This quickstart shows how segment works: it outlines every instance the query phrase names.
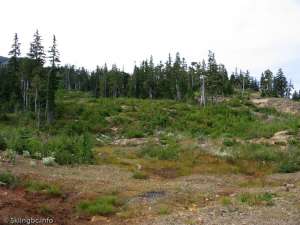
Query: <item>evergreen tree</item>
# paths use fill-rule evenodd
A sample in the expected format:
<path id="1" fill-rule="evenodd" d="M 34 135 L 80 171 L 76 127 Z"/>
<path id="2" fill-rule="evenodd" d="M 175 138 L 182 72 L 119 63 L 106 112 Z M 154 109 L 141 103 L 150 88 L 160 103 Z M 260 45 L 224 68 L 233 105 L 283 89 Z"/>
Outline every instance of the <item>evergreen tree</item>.
<path id="1" fill-rule="evenodd" d="M 287 86 L 285 97 L 288 98 L 292 97 L 291 96 L 291 93 L 294 88 L 291 80 L 290 80 Z"/>
<path id="2" fill-rule="evenodd" d="M 212 100 L 217 96 L 222 94 L 223 90 L 223 78 L 221 74 L 219 72 L 219 68 L 216 61 L 215 56 L 215 54 L 211 51 L 209 51 L 208 59 L 207 78 L 207 84 L 208 94 L 210 95 Z"/>
<path id="3" fill-rule="evenodd" d="M 19 76 L 20 74 L 20 68 L 19 57 L 21 53 L 20 50 L 20 46 L 19 39 L 17 33 L 15 33 L 13 42 L 10 53 L 8 54 L 11 56 L 8 67 L 9 75 L 8 80 L 5 82 L 9 85 L 6 88 L 9 90 L 10 94 L 9 100 L 12 104 L 11 106 L 17 105 L 14 103 L 20 103 L 21 105 L 21 93 L 20 80 L 21 80 Z"/>
<path id="4" fill-rule="evenodd" d="M 292 95 L 292 100 L 299 101 L 300 99 L 300 89 L 298 92 L 295 90 Z"/>
<path id="5" fill-rule="evenodd" d="M 47 121 L 48 123 L 52 123 L 54 119 L 55 103 L 55 94 L 57 87 L 57 80 L 56 76 L 57 70 L 57 64 L 60 63 L 59 54 L 57 47 L 56 38 L 54 34 L 53 36 L 53 42 L 51 47 L 49 51 L 49 56 L 51 67 L 50 71 L 48 73 L 47 86 L 47 90 L 46 109 L 46 115 Z"/>
<path id="6" fill-rule="evenodd" d="M 277 97 L 282 97 L 286 96 L 287 89 L 288 87 L 288 83 L 286 77 L 285 77 L 283 72 L 282 69 L 279 69 L 275 77 L 274 78 L 274 95 Z"/>
<path id="7" fill-rule="evenodd" d="M 38 129 L 40 127 L 41 117 L 41 111 L 45 108 L 46 102 L 46 96 L 47 82 L 44 76 L 44 71 L 43 66 L 45 62 L 45 57 L 44 48 L 41 43 L 42 39 L 38 31 L 38 29 L 34 35 L 33 40 L 33 41 L 30 45 L 30 51 L 27 55 L 32 59 L 34 63 L 32 73 L 33 78 L 32 81 L 32 87 L 35 89 L 32 91 L 32 95 L 34 95 L 34 111 L 36 115 L 36 120 Z"/>
<path id="8" fill-rule="evenodd" d="M 44 65 L 45 61 L 45 57 L 44 48 L 41 43 L 42 41 L 42 39 L 40 35 L 38 30 L 37 30 L 33 37 L 33 41 L 30 45 L 30 52 L 28 54 L 29 57 L 33 59 L 40 65 Z"/>
<path id="9" fill-rule="evenodd" d="M 261 91 L 261 95 L 264 96 L 272 96 L 273 92 L 273 75 L 272 71 L 268 70 L 267 70 L 263 73 L 262 74 L 260 84 Z"/>

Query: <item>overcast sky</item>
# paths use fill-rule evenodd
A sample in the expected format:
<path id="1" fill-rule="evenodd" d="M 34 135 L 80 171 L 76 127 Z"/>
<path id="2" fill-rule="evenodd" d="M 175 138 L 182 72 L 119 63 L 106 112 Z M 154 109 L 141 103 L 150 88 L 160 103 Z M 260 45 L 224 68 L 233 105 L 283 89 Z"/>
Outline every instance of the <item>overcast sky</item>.
<path id="1" fill-rule="evenodd" d="M 93 69 L 98 65 L 115 63 L 120 67 L 124 66 L 126 71 L 131 72 L 135 61 L 138 63 L 152 54 L 156 62 L 166 60 L 169 52 L 174 55 L 178 51 L 189 61 L 200 61 L 207 56 L 209 48 L 216 53 L 217 61 L 226 65 L 230 73 L 236 67 L 244 69 L 249 69 L 252 75 L 259 76 L 263 70 L 269 68 L 275 72 L 281 66 L 288 76 L 296 84 L 296 88 L 300 88 L 300 29 L 300 1 L 296 0 L 156 0 L 42 0 L 2 0 L 1 7 L 0 55 L 6 56 L 10 48 L 14 32 L 18 33 L 20 38 L 22 55 L 26 54 L 29 49 L 29 44 L 36 29 L 40 31 L 43 38 L 43 44 L 48 50 L 53 34 L 57 35 L 58 44 L 61 54 L 62 64 L 68 63 Z"/>

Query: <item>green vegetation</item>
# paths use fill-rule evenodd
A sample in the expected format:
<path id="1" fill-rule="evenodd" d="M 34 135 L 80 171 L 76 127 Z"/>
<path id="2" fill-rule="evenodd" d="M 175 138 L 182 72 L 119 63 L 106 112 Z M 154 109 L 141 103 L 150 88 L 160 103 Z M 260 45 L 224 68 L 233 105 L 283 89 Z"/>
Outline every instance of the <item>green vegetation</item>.
<path id="1" fill-rule="evenodd" d="M 7 146 L 7 144 L 4 138 L 5 137 L 2 137 L 1 133 L 0 136 L 0 151 L 6 150 Z"/>
<path id="2" fill-rule="evenodd" d="M 226 196 L 225 196 L 221 198 L 220 201 L 223 206 L 227 206 L 232 205 L 232 201 L 230 197 Z"/>
<path id="3" fill-rule="evenodd" d="M 103 196 L 95 200 L 88 201 L 84 201 L 78 204 L 77 209 L 78 212 L 90 215 L 109 215 L 113 214 L 117 212 L 117 207 L 120 206 L 120 202 L 118 200 L 116 196 Z"/>
<path id="4" fill-rule="evenodd" d="M 60 187 L 58 186 L 57 185 L 44 183 L 39 181 L 29 180 L 30 181 L 26 181 L 24 185 L 26 189 L 28 192 L 37 193 L 43 193 L 53 197 L 58 197 L 62 196 L 63 193 Z"/>
<path id="5" fill-rule="evenodd" d="M 0 182 L 9 187 L 12 188 L 16 187 L 19 183 L 19 179 L 13 175 L 9 172 L 0 172 Z"/>
<path id="6" fill-rule="evenodd" d="M 278 112 L 274 109 L 256 107 L 245 97 L 235 97 L 214 105 L 208 105 L 204 108 L 194 104 L 184 103 L 171 100 L 157 100 L 117 98 L 111 99 L 101 98 L 96 99 L 86 93 L 80 92 L 68 92 L 60 90 L 57 94 L 58 98 L 56 104 L 57 111 L 56 120 L 50 125 L 36 129 L 34 119 L 30 114 L 21 117 L 15 114 L 6 114 L 6 121 L 0 121 L 0 135 L 9 149 L 20 154 L 29 152 L 32 158 L 40 159 L 46 157 L 53 157 L 57 163 L 62 165 L 98 163 L 110 163 L 128 167 L 131 171 L 134 164 L 141 164 L 143 168 L 142 172 L 153 173 L 166 177 L 174 177 L 195 172 L 243 173 L 251 175 L 261 172 L 266 173 L 277 171 L 284 172 L 293 172 L 299 170 L 299 141 L 296 135 L 300 126 L 300 120 L 297 116 Z M 286 130 L 291 137 L 287 142 L 272 144 L 262 143 L 253 140 L 263 139 L 268 140 L 277 132 Z M 127 138 L 142 138 L 147 142 L 130 147 L 124 146 L 115 147 L 112 143 L 116 140 Z M 287 150 L 282 151 L 282 147 Z"/>
<path id="7" fill-rule="evenodd" d="M 40 205 L 38 211 L 40 213 L 45 216 L 53 214 L 52 208 L 51 210 L 47 205 Z"/>
<path id="8" fill-rule="evenodd" d="M 178 146 L 174 144 L 172 145 L 163 146 L 155 145 L 148 145 L 146 146 L 141 150 L 139 154 L 143 157 L 147 157 L 154 158 L 160 160 L 177 160 L 179 157 L 179 153 Z"/>
<path id="9" fill-rule="evenodd" d="M 143 172 L 139 171 L 136 171 L 134 172 L 132 177 L 135 179 L 140 179 L 144 180 L 149 178 L 149 175 Z"/>
<path id="10" fill-rule="evenodd" d="M 160 205 L 158 209 L 158 214 L 161 215 L 167 215 L 171 213 L 171 211 L 169 207 L 167 206 L 169 205 Z"/>
<path id="11" fill-rule="evenodd" d="M 273 200 L 274 194 L 266 192 L 266 193 L 259 194 L 247 193 L 243 193 L 238 196 L 238 200 L 242 203 L 247 204 L 250 206 L 261 205 L 265 205 L 270 206 L 274 205 L 274 201 Z"/>

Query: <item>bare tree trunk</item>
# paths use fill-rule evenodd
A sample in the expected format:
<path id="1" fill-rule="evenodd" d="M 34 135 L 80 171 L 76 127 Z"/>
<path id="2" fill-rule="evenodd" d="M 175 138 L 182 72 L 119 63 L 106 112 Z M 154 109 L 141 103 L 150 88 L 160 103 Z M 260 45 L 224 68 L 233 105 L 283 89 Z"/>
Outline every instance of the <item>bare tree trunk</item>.
<path id="1" fill-rule="evenodd" d="M 176 90 L 176 96 L 177 100 L 181 100 L 181 94 L 179 88 L 178 81 L 176 77 L 176 82 L 175 86 Z"/>
<path id="2" fill-rule="evenodd" d="M 242 90 L 242 96 L 244 96 L 244 89 L 245 85 L 244 76 L 243 77 Z"/>
<path id="3" fill-rule="evenodd" d="M 35 91 L 35 113 L 37 113 L 38 107 L 37 103 L 38 99 L 38 90 L 36 86 Z"/>
<path id="4" fill-rule="evenodd" d="M 46 101 L 45 114 L 45 118 L 48 122 L 49 120 L 48 121 L 49 113 L 49 98 L 50 82 L 50 73 L 48 73 L 47 82 L 47 90 Z"/>
<path id="5" fill-rule="evenodd" d="M 38 131 L 40 127 L 40 108 L 41 108 L 39 103 L 37 111 L 37 127 Z"/>
<path id="6" fill-rule="evenodd" d="M 68 71 L 68 90 L 71 90 L 70 75 L 70 68 Z"/>
<path id="7" fill-rule="evenodd" d="M 152 88 L 149 88 L 149 98 L 152 99 L 153 97 Z"/>
<path id="8" fill-rule="evenodd" d="M 27 82 L 26 87 L 26 109 L 28 109 L 30 105 L 30 101 L 29 90 L 29 82 L 27 79 L 26 84 Z"/>
<path id="9" fill-rule="evenodd" d="M 202 83 L 200 87 L 201 98 L 200 101 L 200 105 L 205 106 L 206 104 L 205 88 L 205 79 L 203 75 L 202 79 Z M 201 81 L 201 76 L 200 79 Z"/>

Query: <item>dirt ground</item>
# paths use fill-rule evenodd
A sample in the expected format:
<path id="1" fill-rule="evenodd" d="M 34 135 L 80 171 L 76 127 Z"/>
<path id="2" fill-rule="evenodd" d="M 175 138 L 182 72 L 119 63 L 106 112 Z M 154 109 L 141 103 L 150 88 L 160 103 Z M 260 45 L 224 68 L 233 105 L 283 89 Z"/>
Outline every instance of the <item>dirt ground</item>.
<path id="1" fill-rule="evenodd" d="M 23 188 L 9 189 L 0 185 L 0 224 L 7 224 L 11 217 L 16 218 L 52 218 L 57 225 L 96 224 L 119 225 L 123 224 L 134 225 L 208 224 L 225 225 L 239 224 L 252 225 L 300 225 L 300 173 L 288 174 L 277 174 L 261 177 L 255 177 L 240 175 L 216 175 L 198 174 L 170 179 L 163 178 L 158 176 L 151 176 L 146 180 L 140 180 L 132 178 L 132 173 L 114 166 L 102 165 L 79 166 L 71 167 L 62 166 L 44 167 L 39 160 L 33 167 L 28 159 L 18 157 L 15 165 L 1 161 L 0 166 L 0 171 L 8 171 L 24 179 L 34 179 L 59 184 L 63 190 L 63 195 L 58 197 L 51 197 L 41 194 L 28 192 Z M 114 215 L 108 217 L 98 216 L 90 216 L 78 214 L 75 209 L 78 202 L 84 199 L 92 199 L 113 192 L 124 200 L 124 206 Z M 241 193 L 267 193 L 273 193 L 273 204 L 269 205 L 264 204 L 252 205 L 244 204 L 237 199 Z"/>
<path id="2" fill-rule="evenodd" d="M 283 98 L 262 98 L 258 95 L 257 94 L 253 94 L 251 97 L 251 101 L 256 105 L 259 107 L 271 107 L 276 108 L 276 110 L 286 113 L 299 114 L 300 112 L 300 103 L 295 101 L 293 101 Z"/>

